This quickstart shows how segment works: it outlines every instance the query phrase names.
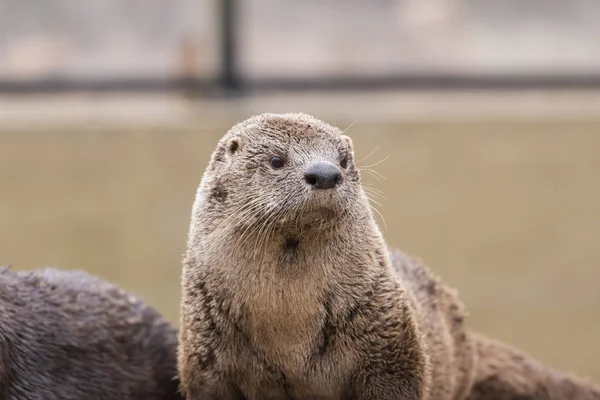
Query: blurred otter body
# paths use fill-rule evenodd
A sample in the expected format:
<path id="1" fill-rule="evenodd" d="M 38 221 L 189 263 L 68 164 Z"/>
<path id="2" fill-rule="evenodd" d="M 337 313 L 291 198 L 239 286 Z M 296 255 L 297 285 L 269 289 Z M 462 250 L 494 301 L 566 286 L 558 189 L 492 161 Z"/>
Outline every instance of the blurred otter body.
<path id="1" fill-rule="evenodd" d="M 182 398 L 177 391 L 179 382 L 175 382 L 177 333 L 158 313 L 133 296 L 113 285 L 80 271 L 61 271 L 49 268 L 26 272 L 16 272 L 0 267 L 0 398 L 8 400 L 173 400 Z"/>
<path id="2" fill-rule="evenodd" d="M 600 388 L 588 382 L 547 367 L 524 353 L 507 345 L 475 333 L 470 334 L 476 344 L 478 359 L 475 380 L 467 400 L 596 400 L 600 400 Z"/>
<path id="3" fill-rule="evenodd" d="M 438 345 L 429 346 L 432 367 L 439 377 L 430 399 L 435 400 L 447 397 L 444 391 L 452 390 L 455 394 L 454 399 L 479 400 L 600 400 L 600 389 L 589 383 L 543 365 L 523 352 L 465 328 L 462 308 L 454 293 L 445 286 L 421 263 L 394 249 L 389 249 L 391 261 L 400 278 L 414 295 L 418 304 L 415 308 L 418 316 L 419 326 L 429 337 L 426 342 L 441 341 Z M 453 381 L 448 369 L 458 369 L 460 378 Z"/>
<path id="4" fill-rule="evenodd" d="M 400 280 L 412 295 L 414 302 L 412 309 L 414 313 L 429 355 L 432 373 L 434 378 L 427 399 L 441 400 L 445 399 L 460 400 L 465 398 L 471 387 L 475 376 L 475 367 L 477 362 L 476 345 L 465 328 L 463 307 L 454 291 L 443 285 L 435 275 L 422 263 L 397 250 L 390 248 L 388 250 L 392 266 Z"/>
<path id="5" fill-rule="evenodd" d="M 407 399 L 464 400 L 482 376 L 477 358 L 487 354 L 481 351 L 480 339 L 466 331 L 461 302 L 426 267 L 399 252 L 387 248 L 375 222 L 355 164 L 351 140 L 338 129 L 305 114 L 263 114 L 236 125 L 220 141 L 199 186 L 192 213 L 188 244 L 183 264 L 179 368 L 182 388 L 189 400 L 270 399 L 321 400 L 330 399 L 377 400 Z M 496 399 L 493 386 L 486 385 L 488 396 L 473 399 Z M 521 397 L 540 400 L 544 397 Z"/>

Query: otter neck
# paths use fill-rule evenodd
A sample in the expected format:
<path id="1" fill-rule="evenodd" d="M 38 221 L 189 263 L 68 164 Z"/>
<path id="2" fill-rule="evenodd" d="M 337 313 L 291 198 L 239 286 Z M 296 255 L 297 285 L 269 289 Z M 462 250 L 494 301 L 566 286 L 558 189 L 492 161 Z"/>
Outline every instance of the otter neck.
<path id="1" fill-rule="evenodd" d="M 270 234 L 258 233 L 239 239 L 245 229 L 235 230 L 225 230 L 205 235 L 198 233 L 191 236 L 188 258 L 198 259 L 203 268 L 221 273 L 229 279 L 241 279 L 246 283 L 265 278 L 270 280 L 302 278 L 306 274 L 316 277 L 320 276 L 334 282 L 351 274 L 355 277 L 373 272 L 363 268 L 365 264 L 379 269 L 388 265 L 383 238 L 371 215 L 367 214 L 359 220 L 341 219 L 341 223 L 329 225 L 326 229 L 295 230 L 291 229 L 274 229 Z"/>

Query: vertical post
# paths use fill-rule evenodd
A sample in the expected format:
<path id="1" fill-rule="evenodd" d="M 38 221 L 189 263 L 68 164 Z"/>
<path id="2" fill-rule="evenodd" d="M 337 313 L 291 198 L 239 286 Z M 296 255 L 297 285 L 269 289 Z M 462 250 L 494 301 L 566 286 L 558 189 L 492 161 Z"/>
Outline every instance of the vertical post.
<path id="1" fill-rule="evenodd" d="M 236 39 L 237 27 L 236 8 L 237 4 L 236 0 L 221 0 L 221 81 L 220 83 L 227 92 L 234 92 L 240 89 L 240 78 L 237 69 L 237 54 Z"/>

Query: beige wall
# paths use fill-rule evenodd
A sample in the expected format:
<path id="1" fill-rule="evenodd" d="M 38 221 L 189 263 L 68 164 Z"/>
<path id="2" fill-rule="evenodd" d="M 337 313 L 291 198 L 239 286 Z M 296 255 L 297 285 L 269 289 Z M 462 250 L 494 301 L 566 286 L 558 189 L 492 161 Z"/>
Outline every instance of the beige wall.
<path id="1" fill-rule="evenodd" d="M 387 178 L 379 180 L 364 171 L 365 181 L 386 194 L 377 200 L 388 227 L 382 232 L 389 243 L 424 259 L 447 283 L 458 289 L 470 312 L 469 323 L 484 332 L 518 346 L 551 365 L 600 380 L 600 248 L 600 188 L 597 175 L 600 170 L 600 120 L 558 121 L 505 121 L 402 123 L 333 118 L 324 110 L 317 115 L 346 129 L 354 140 L 359 160 L 378 149 L 359 164 L 365 167 L 391 157 L 372 168 Z M 64 128 L 47 126 L 39 130 L 0 130 L 0 264 L 12 263 L 17 270 L 49 264 L 65 269 L 83 269 L 102 276 L 145 298 L 175 322 L 178 318 L 180 272 L 194 193 L 218 138 L 234 123 L 247 115 L 233 115 L 227 122 L 202 117 L 195 125 L 166 128 L 132 127 L 108 128 L 95 123 Z"/>

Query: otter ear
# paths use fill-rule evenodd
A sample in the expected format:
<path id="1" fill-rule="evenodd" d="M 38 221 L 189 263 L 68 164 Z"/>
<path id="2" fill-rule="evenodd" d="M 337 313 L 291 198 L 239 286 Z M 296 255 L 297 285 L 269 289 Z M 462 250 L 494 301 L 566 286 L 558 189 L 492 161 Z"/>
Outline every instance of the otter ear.
<path id="1" fill-rule="evenodd" d="M 233 138 L 228 141 L 226 146 L 229 154 L 233 154 L 237 152 L 239 150 L 240 146 L 240 142 L 239 138 Z"/>
<path id="2" fill-rule="evenodd" d="M 348 144 L 351 149 L 353 149 L 353 144 L 352 140 L 349 136 L 343 135 L 342 134 L 342 139 Z"/>
<path id="3" fill-rule="evenodd" d="M 241 143 L 239 138 L 232 138 L 225 142 L 220 142 L 217 148 L 212 156 L 212 161 L 220 163 L 223 162 L 228 158 L 226 157 L 232 155 L 237 152 L 238 152 L 241 147 Z"/>

